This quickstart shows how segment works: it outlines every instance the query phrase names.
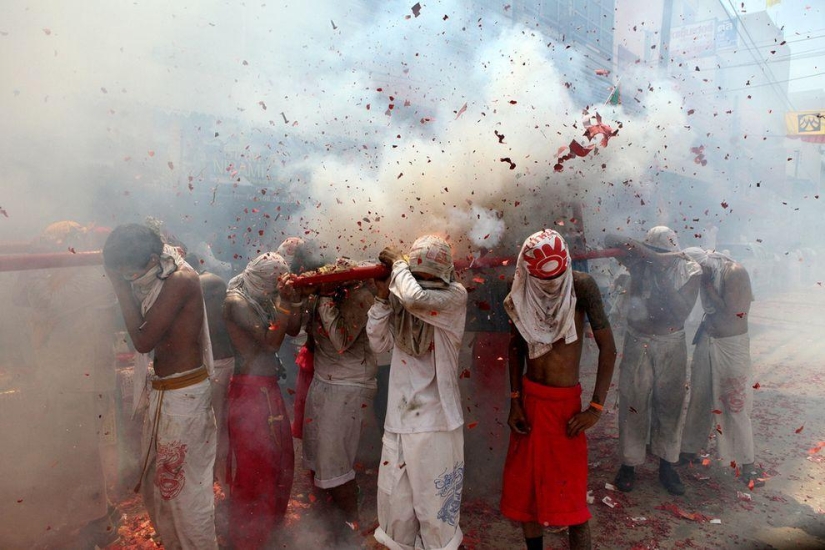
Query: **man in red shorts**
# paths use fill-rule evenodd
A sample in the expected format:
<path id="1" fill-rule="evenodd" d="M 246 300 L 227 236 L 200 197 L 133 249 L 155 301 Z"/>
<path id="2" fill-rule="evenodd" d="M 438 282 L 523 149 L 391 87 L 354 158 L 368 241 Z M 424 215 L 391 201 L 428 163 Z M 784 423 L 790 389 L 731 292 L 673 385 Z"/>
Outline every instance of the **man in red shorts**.
<path id="1" fill-rule="evenodd" d="M 584 432 L 599 420 L 611 380 L 616 356 L 616 348 L 597 285 L 590 275 L 571 270 L 567 244 L 557 232 L 546 229 L 530 236 L 524 243 L 518 258 L 511 291 L 505 300 L 505 308 L 513 323 L 509 355 L 511 406 L 508 423 L 512 431 L 505 465 L 501 509 L 505 516 L 522 523 L 527 549 L 542 549 L 544 526 L 569 526 L 570 549 L 591 549 L 591 541 L 588 521 L 591 516 L 587 507 L 587 448 Z M 589 321 L 599 351 L 597 377 L 592 398 L 587 408 L 582 411 L 579 373 L 585 313 Z"/>

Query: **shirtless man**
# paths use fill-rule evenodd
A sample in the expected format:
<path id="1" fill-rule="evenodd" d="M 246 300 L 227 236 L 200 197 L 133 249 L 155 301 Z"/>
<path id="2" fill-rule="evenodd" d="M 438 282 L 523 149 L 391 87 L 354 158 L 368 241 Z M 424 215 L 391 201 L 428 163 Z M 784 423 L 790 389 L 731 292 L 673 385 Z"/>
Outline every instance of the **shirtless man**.
<path id="1" fill-rule="evenodd" d="M 672 466 L 679 458 L 683 407 L 686 391 L 687 351 L 684 324 L 694 306 L 698 292 L 701 269 L 698 264 L 681 254 L 676 233 L 663 225 L 649 229 L 643 243 L 629 238 L 613 235 L 606 237 L 606 247 L 625 249 L 626 255 L 618 259 L 630 272 L 629 290 L 625 300 L 627 308 L 627 324 L 619 380 L 619 442 L 622 465 L 613 483 L 620 491 L 632 491 L 635 479 L 635 466 L 645 463 L 646 447 L 649 441 L 651 453 L 659 457 L 659 480 L 671 494 L 684 495 L 684 486 Z"/>
<path id="2" fill-rule="evenodd" d="M 117 296 L 126 326 L 135 348 L 141 354 L 136 358 L 134 377 L 136 409 L 142 406 L 149 352 L 154 352 L 154 372 L 148 397 L 149 407 L 145 417 L 141 462 L 142 472 L 137 491 L 142 485 L 144 501 L 153 523 L 166 548 L 217 549 L 214 520 L 214 498 L 212 488 L 216 433 L 214 417 L 211 405 L 209 336 L 205 321 L 203 297 L 197 274 L 173 248 L 164 245 L 159 235 L 144 225 L 131 224 L 116 227 L 105 242 L 103 254 L 106 273 Z"/>
<path id="3" fill-rule="evenodd" d="M 286 334 L 298 334 L 302 309 L 293 305 L 295 290 L 281 279 L 289 270 L 281 255 L 269 251 L 252 260 L 242 273 L 229 281 L 223 314 L 230 338 L 236 354 L 236 373 L 232 378 L 229 391 L 230 456 L 235 466 L 230 480 L 230 536 L 233 547 L 239 550 L 264 548 L 285 513 L 293 480 L 294 452 L 289 420 L 278 383 L 281 367 L 277 354 Z"/>
<path id="4" fill-rule="evenodd" d="M 227 399 L 230 381 L 234 371 L 235 359 L 234 352 L 227 328 L 223 316 L 223 306 L 227 290 L 227 284 L 221 277 L 207 271 L 200 271 L 200 282 L 206 306 L 206 311 L 211 343 L 215 374 L 212 378 L 212 403 L 218 431 L 215 465 L 215 478 L 223 489 L 226 490 L 228 443 Z"/>
<path id="5" fill-rule="evenodd" d="M 690 398 L 681 446 L 680 465 L 696 460 L 698 451 L 707 446 L 709 434 L 715 421 L 720 429 L 716 435 L 718 455 L 723 464 L 731 463 L 741 472 L 740 479 L 751 488 L 765 485 L 754 467 L 754 444 L 750 415 L 753 404 L 753 394 L 747 317 L 753 297 L 748 273 L 742 265 L 726 255 L 694 247 L 683 250 L 685 254 L 702 266 L 700 296 L 705 315 L 693 342 L 696 346 L 692 357 Z"/>
<path id="6" fill-rule="evenodd" d="M 508 518 L 521 522 L 528 550 L 543 548 L 543 526 L 569 526 L 570 549 L 590 549 L 591 541 L 587 503 L 587 449 L 585 432 L 599 420 L 611 381 L 616 355 L 616 348 L 597 285 L 590 275 L 572 270 L 567 245 L 557 232 L 545 229 L 526 238 L 519 255 L 511 291 L 505 299 L 505 308 L 513 323 L 509 355 L 511 406 L 508 423 L 512 431 L 505 465 L 501 509 Z M 589 405 L 582 411 L 579 375 L 586 314 L 599 350 L 595 387 Z"/>

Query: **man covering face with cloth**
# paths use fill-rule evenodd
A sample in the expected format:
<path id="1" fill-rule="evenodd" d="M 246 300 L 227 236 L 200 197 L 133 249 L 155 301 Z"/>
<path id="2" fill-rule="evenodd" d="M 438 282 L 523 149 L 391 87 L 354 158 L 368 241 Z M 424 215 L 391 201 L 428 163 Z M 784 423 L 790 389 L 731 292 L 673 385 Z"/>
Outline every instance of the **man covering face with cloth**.
<path id="1" fill-rule="evenodd" d="M 414 548 L 456 550 L 464 537 L 458 524 L 464 476 L 463 421 L 458 383 L 458 357 L 465 326 L 467 291 L 454 277 L 451 246 L 440 237 L 429 235 L 414 241 L 408 260 L 394 247 L 384 248 L 378 259 L 392 269 L 389 280 L 376 280 L 377 295 L 368 315 L 367 334 L 374 353 L 392 350 L 387 411 L 378 481 L 378 507 L 379 525 L 374 534 L 378 542 L 394 550 L 410 550 Z"/>
<path id="2" fill-rule="evenodd" d="M 570 548 L 588 550 L 591 546 L 587 501 L 587 448 L 584 432 L 599 420 L 611 380 L 616 354 L 613 336 L 603 308 L 600 292 L 591 275 L 571 270 L 567 244 L 556 231 L 545 229 L 526 238 L 518 258 L 513 283 L 503 305 L 513 323 L 509 355 L 511 406 L 508 423 L 512 431 L 505 467 L 501 506 L 502 513 L 509 518 L 521 522 L 528 550 L 543 548 L 543 526 L 569 526 Z M 589 405 L 582 409 L 579 363 L 582 352 L 585 314 L 588 318 L 599 352 L 596 384 Z"/>
<path id="3" fill-rule="evenodd" d="M 128 332 L 139 355 L 134 365 L 135 412 L 148 403 L 140 461 L 141 478 L 135 490 L 143 489 L 143 498 L 152 521 L 166 549 L 217 549 L 214 520 L 213 469 L 216 450 L 216 426 L 211 404 L 210 376 L 212 369 L 212 354 L 199 276 L 181 257 L 175 249 L 164 245 L 159 235 L 147 227 L 133 224 L 115 228 L 104 245 L 103 254 L 106 273 L 116 293 Z M 145 388 L 150 352 L 154 352 L 154 374 L 151 378 L 151 389 Z"/>

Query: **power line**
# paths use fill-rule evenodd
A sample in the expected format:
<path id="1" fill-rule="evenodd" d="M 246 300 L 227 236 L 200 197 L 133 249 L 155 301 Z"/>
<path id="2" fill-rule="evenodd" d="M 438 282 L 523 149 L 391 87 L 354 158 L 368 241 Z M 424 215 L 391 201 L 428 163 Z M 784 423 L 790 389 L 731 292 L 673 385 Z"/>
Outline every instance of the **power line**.
<path id="1" fill-rule="evenodd" d="M 764 62 L 760 62 L 750 45 L 749 46 L 742 33 L 744 31 L 751 43 L 756 44 L 747 28 L 730 0 L 727 0 L 731 10 L 739 23 L 737 26 L 737 33 L 743 39 L 743 43 L 762 71 L 769 81 L 777 81 L 771 70 Z M 774 84 L 771 84 L 774 90 L 777 94 L 786 104 L 792 111 L 796 110 L 793 104 L 788 96 L 786 91 Z M 727 13 L 727 9 L 721 0 L 717 0 L 721 6 Z"/>
<path id="2" fill-rule="evenodd" d="M 735 91 L 746 90 L 768 86 L 774 86 L 775 84 L 784 83 L 825 75 L 824 71 L 819 73 L 797 77 L 779 81 L 775 81 L 762 84 L 756 84 L 738 88 L 723 88 L 720 92 L 725 93 Z M 713 93 L 719 93 L 719 90 L 714 90 Z M 792 109 L 790 110 L 797 110 L 791 105 Z M 706 94 L 710 92 L 702 92 Z"/>

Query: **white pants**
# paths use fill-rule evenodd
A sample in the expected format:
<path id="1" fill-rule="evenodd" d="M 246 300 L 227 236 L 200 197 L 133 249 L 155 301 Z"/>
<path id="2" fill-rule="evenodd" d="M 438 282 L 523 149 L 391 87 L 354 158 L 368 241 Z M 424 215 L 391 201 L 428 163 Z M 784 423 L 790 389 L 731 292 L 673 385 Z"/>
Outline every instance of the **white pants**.
<path id="1" fill-rule="evenodd" d="M 227 481 L 227 459 L 229 450 L 228 433 L 228 414 L 227 399 L 230 381 L 234 371 L 235 357 L 214 360 L 214 374 L 212 378 L 212 405 L 217 427 L 217 442 L 214 477 L 225 490 Z"/>
<path id="2" fill-rule="evenodd" d="M 628 466 L 637 466 L 643 464 L 646 458 L 646 445 L 649 440 L 652 454 L 670 462 L 678 462 L 681 443 L 681 431 L 684 414 L 684 404 L 686 393 L 687 352 L 684 330 L 667 335 L 643 335 L 627 327 L 619 377 L 619 444 L 622 463 Z"/>
<path id="3" fill-rule="evenodd" d="M 364 414 L 367 409 L 364 405 L 372 403 L 376 390 L 359 386 L 330 384 L 315 377 L 311 384 L 306 403 L 302 450 L 304 467 L 314 472 L 314 482 L 317 487 L 327 489 L 339 486 L 355 478 L 354 466 L 359 445 Z"/>
<path id="4" fill-rule="evenodd" d="M 464 474 L 463 427 L 447 432 L 431 432 L 411 434 L 384 433 L 382 454 L 378 478 L 378 513 L 379 525 L 374 534 L 377 541 L 392 550 L 412 550 L 416 549 L 437 550 L 456 550 L 464 537 L 459 526 L 461 500 Z"/>
<path id="5" fill-rule="evenodd" d="M 217 549 L 214 514 L 213 471 L 216 449 L 216 426 L 211 404 L 211 384 L 208 379 L 183 389 L 160 391 L 152 390 L 149 397 L 149 408 L 145 416 L 141 464 L 149 456 L 142 482 L 142 494 L 149 515 L 167 550 L 189 549 L 194 550 Z"/>
<path id="6" fill-rule="evenodd" d="M 681 447 L 683 452 L 694 453 L 708 446 L 708 436 L 715 427 L 718 455 L 725 462 L 734 460 L 739 464 L 751 464 L 754 460 L 754 447 L 752 427 L 750 418 L 753 402 L 752 375 L 749 348 L 749 338 L 747 334 L 723 338 L 713 338 L 705 334 L 701 336 L 694 351 L 691 367 L 691 385 L 690 398 Z"/>

